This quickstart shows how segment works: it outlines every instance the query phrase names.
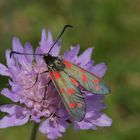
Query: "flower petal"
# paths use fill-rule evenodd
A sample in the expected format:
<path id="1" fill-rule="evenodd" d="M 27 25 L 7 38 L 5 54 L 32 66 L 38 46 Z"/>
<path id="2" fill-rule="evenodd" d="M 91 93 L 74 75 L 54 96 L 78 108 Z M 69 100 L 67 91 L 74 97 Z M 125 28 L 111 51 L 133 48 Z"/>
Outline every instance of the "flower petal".
<path id="1" fill-rule="evenodd" d="M 61 48 L 60 45 L 61 47 L 61 40 L 57 40 L 59 41 L 53 46 L 53 48 L 50 53 L 52 56 L 58 56 Z"/>
<path id="2" fill-rule="evenodd" d="M 15 113 L 16 107 L 20 107 L 19 106 L 11 104 L 8 104 L 0 106 L 0 110 L 1 112 L 5 112 L 11 115 Z"/>
<path id="3" fill-rule="evenodd" d="M 71 61 L 73 61 L 76 56 L 77 58 L 77 55 L 80 49 L 80 45 L 76 45 L 78 46 L 73 47 L 72 46 L 70 51 L 65 51 L 63 58 L 66 60 L 73 62 Z"/>
<path id="4" fill-rule="evenodd" d="M 16 83 L 10 80 L 9 79 L 9 84 L 11 87 L 11 91 L 14 93 L 12 94 L 17 93 L 23 90 L 23 86 Z"/>
<path id="5" fill-rule="evenodd" d="M 0 120 L 0 128 L 5 128 L 9 127 L 18 126 L 22 125 L 28 122 L 29 118 L 29 116 L 25 116 L 21 118 L 18 118 L 17 120 L 16 115 L 9 115 L 7 116 L 6 116 Z"/>
<path id="6" fill-rule="evenodd" d="M 107 126 L 111 126 L 112 122 L 112 119 L 107 116 L 108 115 L 102 114 L 98 119 L 94 120 L 92 120 L 92 123 L 96 125 L 97 126 L 103 127 Z"/>
<path id="7" fill-rule="evenodd" d="M 47 133 L 47 129 L 50 128 L 49 123 L 49 119 L 48 119 L 44 121 L 43 121 L 39 128 L 40 132 L 43 132 L 41 133 L 45 134 Z"/>
<path id="8" fill-rule="evenodd" d="M 7 76 L 11 76 L 9 72 L 9 69 L 5 66 L 2 64 L 0 64 L 0 75 Z"/>
<path id="9" fill-rule="evenodd" d="M 103 102 L 104 96 L 104 95 L 95 94 L 91 94 L 91 95 L 85 97 L 86 103 L 89 109 L 91 107 L 93 109 L 92 107 L 94 106 L 95 109 L 99 109 L 102 102 Z"/>
<path id="10" fill-rule="evenodd" d="M 87 130 L 93 128 L 93 124 L 92 123 L 87 121 L 87 122 L 83 120 L 84 121 L 79 122 L 75 122 L 74 125 L 75 129 L 77 130 L 81 129 L 82 130 Z"/>
<path id="11" fill-rule="evenodd" d="M 85 97 L 86 105 L 87 107 L 86 112 L 85 119 L 89 121 L 94 120 L 100 117 L 102 113 L 101 111 L 105 108 L 105 104 L 103 102 L 104 96 L 103 95 L 93 94 L 95 95 L 91 94 L 90 95 Z"/>
<path id="12" fill-rule="evenodd" d="M 102 77 L 103 77 L 106 72 L 107 68 L 107 67 L 105 63 L 101 63 L 99 64 L 95 64 L 97 65 L 93 66 L 92 73 L 96 75 L 101 78 Z"/>
<path id="13" fill-rule="evenodd" d="M 16 93 L 12 93 L 8 88 L 4 88 L 1 92 L 1 94 L 5 96 L 15 102 L 18 102 L 20 98 L 19 97 Z"/>
<path id="14" fill-rule="evenodd" d="M 6 56 L 7 66 L 10 68 L 14 66 L 15 66 L 15 61 L 12 55 L 10 58 L 10 53 L 11 51 L 10 50 L 6 50 Z"/>
<path id="15" fill-rule="evenodd" d="M 46 30 L 44 29 L 42 30 L 41 41 L 39 43 L 40 48 L 43 52 L 45 54 L 46 52 L 47 54 L 49 50 L 53 43 L 53 39 L 52 35 L 50 31 L 49 30 L 47 38 L 46 36 Z"/>
<path id="16" fill-rule="evenodd" d="M 25 53 L 29 53 L 33 54 L 33 50 L 31 45 L 28 41 L 25 45 L 24 50 Z M 32 64 L 33 59 L 34 59 L 33 55 L 25 55 L 25 57 L 30 64 Z"/>
<path id="17" fill-rule="evenodd" d="M 25 110 L 27 109 L 20 107 L 22 106 L 11 104 L 7 104 L 5 105 L 1 105 L 0 107 L 0 111 L 8 113 L 10 115 L 17 114 L 18 117 L 21 113 L 23 116 L 23 114 L 28 112 L 28 110 Z"/>
<path id="18" fill-rule="evenodd" d="M 24 53 L 23 48 L 19 39 L 20 38 L 14 37 L 13 36 L 12 44 L 14 52 L 15 51 L 23 53 L 23 51 Z"/>
<path id="19" fill-rule="evenodd" d="M 15 37 L 13 39 L 13 44 L 12 42 L 13 46 L 13 50 L 21 53 L 24 53 L 24 50 L 20 41 L 19 38 Z M 25 57 L 24 55 L 19 55 L 15 54 L 14 56 L 19 63 L 25 68 L 30 68 L 28 62 Z"/>
<path id="20" fill-rule="evenodd" d="M 10 114 L 4 117 L 0 120 L 0 128 L 5 128 L 15 126 L 19 126 L 24 124 L 28 122 L 29 118 L 30 115 L 28 110 L 24 110 L 26 109 L 19 107 L 21 106 L 14 105 L 16 106 L 12 105 L 9 105 L 5 106 L 1 106 L 1 110 L 5 112 L 7 112 Z"/>
<path id="21" fill-rule="evenodd" d="M 48 37 L 47 38 L 48 44 L 53 44 L 53 39 L 52 34 L 49 30 L 48 32 Z M 49 49 L 50 49 L 50 48 L 49 47 Z"/>
<path id="22" fill-rule="evenodd" d="M 39 64 L 39 65 L 43 63 L 44 61 L 41 56 L 37 55 L 35 57 L 37 64 Z M 37 47 L 35 53 L 38 54 L 43 54 L 41 48 Z"/>
<path id="23" fill-rule="evenodd" d="M 58 128 L 60 132 L 65 132 L 67 127 L 68 127 L 67 122 L 62 118 L 58 119 L 57 120 Z"/>
<path id="24" fill-rule="evenodd" d="M 47 40 L 46 31 L 47 30 L 43 29 L 42 30 L 41 38 L 40 45 L 43 45 L 44 41 L 46 41 Z"/>
<path id="25" fill-rule="evenodd" d="M 40 48 L 43 52 L 44 54 L 47 53 L 48 53 L 54 42 L 53 43 L 53 38 L 51 33 L 52 32 L 48 31 L 48 37 L 46 37 L 46 32 L 44 28 L 42 31 L 41 41 L 39 42 Z M 58 42 L 53 46 L 53 48 L 49 54 L 53 55 L 54 56 L 58 56 L 59 52 L 60 52 L 61 40 L 56 41 Z"/>
<path id="26" fill-rule="evenodd" d="M 83 66 L 87 64 L 91 59 L 91 53 L 92 55 L 93 48 L 89 48 L 85 51 L 77 58 L 76 63 L 82 67 Z"/>
<path id="27" fill-rule="evenodd" d="M 62 134 L 57 131 L 53 131 L 52 129 L 52 132 L 48 134 L 48 138 L 54 140 L 55 140 L 59 137 L 62 137 Z"/>
<path id="28" fill-rule="evenodd" d="M 92 72 L 93 68 L 94 61 L 92 60 L 91 60 L 84 66 L 82 67 L 85 68 L 87 71 Z"/>
<path id="29" fill-rule="evenodd" d="M 57 121 L 54 121 L 54 122 L 49 119 L 48 119 L 43 122 L 42 123 L 39 129 L 41 133 L 42 131 L 43 134 L 47 134 L 48 136 L 48 138 L 53 139 L 55 139 L 62 136 L 61 132 L 62 133 L 65 132 L 67 127 L 68 126 L 66 121 L 64 119 L 60 118 L 60 120 L 58 117 Z"/>

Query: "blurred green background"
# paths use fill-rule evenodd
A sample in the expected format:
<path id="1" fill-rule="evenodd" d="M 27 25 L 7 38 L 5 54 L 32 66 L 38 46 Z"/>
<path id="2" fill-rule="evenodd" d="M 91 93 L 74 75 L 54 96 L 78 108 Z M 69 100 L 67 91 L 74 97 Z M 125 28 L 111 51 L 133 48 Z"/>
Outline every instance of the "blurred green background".
<path id="1" fill-rule="evenodd" d="M 0 0 L 0 63 L 5 63 L 5 49 L 11 49 L 11 41 L 13 36 L 19 36 L 23 44 L 24 43 L 29 40 L 34 47 L 35 48 L 38 44 L 40 37 L 42 28 L 51 29 L 55 39 L 65 24 L 72 24 L 75 28 L 69 31 L 63 36 L 62 53 L 72 45 L 77 44 L 81 44 L 81 52 L 89 47 L 94 46 L 95 48 L 93 57 L 96 63 L 103 62 L 103 61 L 107 62 L 108 68 L 108 72 L 104 78 L 110 85 L 112 89 L 112 94 L 106 97 L 105 101 L 108 107 L 105 111 L 113 120 L 113 125 L 108 128 L 100 128 L 96 131 L 89 130 L 85 131 L 74 132 L 70 127 L 60 140 L 86 140 L 84 139 L 93 140 L 139 140 L 140 138 L 139 131 L 140 133 L 140 1 L 138 0 L 61 0 L 29 0 L 31 1 L 23 0 Z M 32 126 L 31 122 L 27 125 L 19 127 L 4 129 L 0 129 L 0 140 L 28 140 L 30 136 Z M 0 90 L 6 86 L 7 80 L 5 77 L 0 77 Z M 4 104 L 10 101 L 0 95 L 0 104 Z M 43 140 L 48 139 L 40 133 L 37 140 Z"/>

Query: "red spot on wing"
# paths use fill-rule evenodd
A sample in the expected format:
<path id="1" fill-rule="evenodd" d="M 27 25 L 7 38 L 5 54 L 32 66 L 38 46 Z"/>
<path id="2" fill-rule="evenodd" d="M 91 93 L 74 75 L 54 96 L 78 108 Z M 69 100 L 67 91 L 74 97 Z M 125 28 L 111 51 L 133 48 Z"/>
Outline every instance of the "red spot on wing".
<path id="1" fill-rule="evenodd" d="M 94 84 L 95 82 L 95 87 L 94 87 L 96 92 L 98 92 L 100 89 L 99 84 L 100 80 L 96 78 L 96 79 L 93 80 Z"/>
<path id="2" fill-rule="evenodd" d="M 99 91 L 99 89 L 100 89 L 98 85 L 95 86 L 95 91 Z"/>
<path id="3" fill-rule="evenodd" d="M 76 107 L 76 103 L 75 102 L 71 102 L 70 104 L 69 102 L 69 107 L 70 109 L 74 109 Z"/>
<path id="4" fill-rule="evenodd" d="M 79 86 L 78 82 L 73 78 L 70 78 L 71 82 L 77 87 Z"/>
<path id="5" fill-rule="evenodd" d="M 67 68 L 71 68 L 72 66 L 72 64 L 71 63 L 67 61 L 63 61 L 63 62 Z"/>
<path id="6" fill-rule="evenodd" d="M 83 106 L 81 103 L 77 103 L 77 107 L 80 108 Z"/>
<path id="7" fill-rule="evenodd" d="M 93 82 L 98 84 L 100 80 L 98 79 L 94 79 Z"/>
<path id="8" fill-rule="evenodd" d="M 69 88 L 67 91 L 69 95 L 73 95 L 75 92 L 76 91 L 72 88 Z"/>
<path id="9" fill-rule="evenodd" d="M 60 93 L 62 94 L 66 93 L 65 92 L 64 88 L 60 88 Z"/>
<path id="10" fill-rule="evenodd" d="M 53 81 L 54 79 L 54 78 L 52 74 L 52 72 L 49 72 L 50 77 Z"/>
<path id="11" fill-rule="evenodd" d="M 87 82 L 87 77 L 84 73 L 82 76 L 82 80 L 83 82 Z"/>
<path id="12" fill-rule="evenodd" d="M 61 78 L 60 77 L 60 73 L 57 71 L 53 71 L 54 77 L 57 79 Z"/>

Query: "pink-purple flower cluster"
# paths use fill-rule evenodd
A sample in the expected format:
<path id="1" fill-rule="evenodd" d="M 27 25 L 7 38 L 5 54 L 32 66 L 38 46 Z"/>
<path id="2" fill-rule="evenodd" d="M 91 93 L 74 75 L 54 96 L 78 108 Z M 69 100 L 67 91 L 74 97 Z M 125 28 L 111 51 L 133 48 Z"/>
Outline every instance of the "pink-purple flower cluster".
<path id="1" fill-rule="evenodd" d="M 4 88 L 0 93 L 11 100 L 16 104 L 8 104 L 0 106 L 0 112 L 6 112 L 7 114 L 6 116 L 0 119 L 0 128 L 4 128 L 23 125 L 30 121 L 34 121 L 40 124 L 39 129 L 42 133 L 46 135 L 51 139 L 55 139 L 62 136 L 69 124 L 73 124 L 73 126 L 76 130 L 85 129 L 91 129 L 95 130 L 97 126 L 103 127 L 111 125 L 112 121 L 106 114 L 102 113 L 102 111 L 105 107 L 105 104 L 103 103 L 104 95 L 86 94 L 85 98 L 86 104 L 86 114 L 84 119 L 80 122 L 73 120 L 67 111 L 62 102 L 60 102 L 60 98 L 53 84 L 51 82 L 48 87 L 47 83 L 50 79 L 48 73 L 42 73 L 47 70 L 47 66 L 41 56 L 23 55 L 13 55 L 10 59 L 10 50 L 7 50 L 6 53 L 7 66 L 0 64 L 0 75 L 6 76 L 10 78 L 9 81 L 10 88 Z M 105 73 L 107 68 L 104 63 L 94 65 L 94 61 L 91 60 L 92 48 L 89 48 L 79 56 L 78 55 L 80 47 L 79 45 L 75 46 L 72 46 L 70 50 L 66 51 L 64 54 L 63 59 L 67 60 L 79 66 L 96 75 L 101 78 Z M 36 48 L 35 53 L 41 53 L 43 54 L 48 52 L 51 46 L 54 42 L 52 37 L 51 32 L 48 32 L 48 36 L 46 36 L 46 32 L 43 28 L 41 39 L 39 43 L 39 47 Z M 18 38 L 14 37 L 12 46 L 14 51 L 25 53 L 34 53 L 32 46 L 28 42 L 23 46 Z M 50 54 L 54 56 L 58 56 L 60 51 L 61 41 L 58 41 L 52 50 Z M 37 75 L 41 72 L 42 74 Z"/>

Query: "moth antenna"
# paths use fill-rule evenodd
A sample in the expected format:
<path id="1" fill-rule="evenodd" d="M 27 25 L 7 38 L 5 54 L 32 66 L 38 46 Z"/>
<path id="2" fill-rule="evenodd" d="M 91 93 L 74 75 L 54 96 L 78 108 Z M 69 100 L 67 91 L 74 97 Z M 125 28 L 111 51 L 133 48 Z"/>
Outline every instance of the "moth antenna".
<path id="1" fill-rule="evenodd" d="M 61 37 L 67 28 L 73 28 L 73 26 L 69 25 L 65 25 L 62 30 L 60 34 L 57 39 L 51 47 L 49 51 L 48 50 L 48 54 L 49 54 L 54 46 L 58 41 Z"/>
<path id="2" fill-rule="evenodd" d="M 57 39 L 51 47 L 49 51 L 48 50 L 48 55 L 54 46 L 58 41 L 61 37 L 67 28 L 72 28 L 74 26 L 69 25 L 65 25 Z M 13 54 L 24 55 L 35 55 L 44 56 L 44 54 L 35 54 L 27 53 L 23 53 L 15 51 L 11 51 L 10 54 L 10 58 L 11 58 Z"/>
<path id="3" fill-rule="evenodd" d="M 35 55 L 44 56 L 44 54 L 36 54 L 26 53 L 22 53 L 15 51 L 11 51 L 10 54 L 10 58 L 11 58 L 13 54 L 24 55 Z"/>

